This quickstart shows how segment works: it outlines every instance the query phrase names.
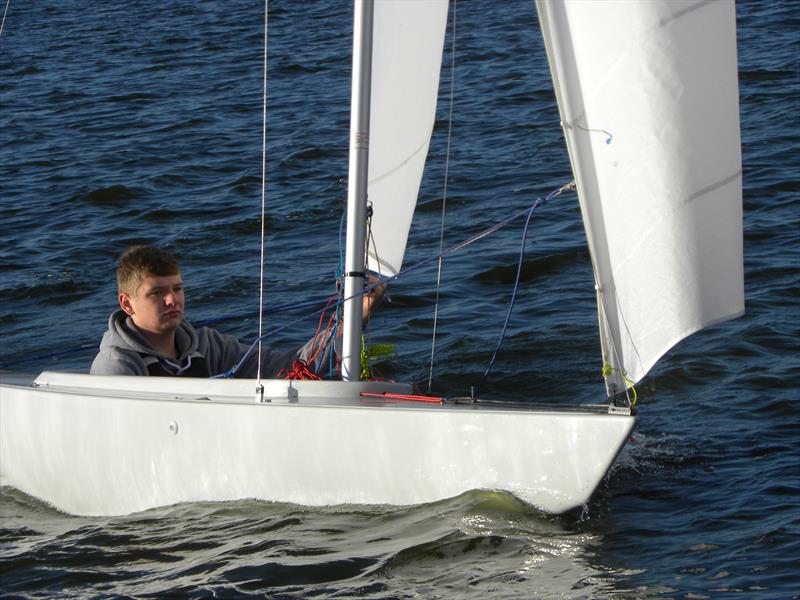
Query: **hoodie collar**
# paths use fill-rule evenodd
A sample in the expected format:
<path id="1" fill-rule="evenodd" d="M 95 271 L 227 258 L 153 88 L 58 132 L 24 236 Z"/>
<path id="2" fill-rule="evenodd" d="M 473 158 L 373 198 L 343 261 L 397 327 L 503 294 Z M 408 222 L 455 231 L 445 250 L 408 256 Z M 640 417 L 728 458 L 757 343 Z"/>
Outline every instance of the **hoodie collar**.
<path id="1" fill-rule="evenodd" d="M 113 337 L 111 344 L 120 347 L 132 349 L 138 352 L 167 358 L 157 351 L 139 331 L 130 318 L 119 308 L 109 317 L 109 329 Z M 178 356 L 178 361 L 182 363 L 186 357 L 196 351 L 198 347 L 198 340 L 196 332 L 189 322 L 184 319 L 178 326 L 175 339 Z"/>

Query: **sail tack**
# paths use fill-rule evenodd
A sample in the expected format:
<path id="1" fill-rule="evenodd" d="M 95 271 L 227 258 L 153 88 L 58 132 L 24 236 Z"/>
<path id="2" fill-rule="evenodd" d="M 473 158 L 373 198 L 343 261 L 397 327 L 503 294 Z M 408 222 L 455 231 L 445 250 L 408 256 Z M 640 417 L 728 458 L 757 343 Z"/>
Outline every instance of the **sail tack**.
<path id="1" fill-rule="evenodd" d="M 744 313 L 742 238 L 741 166 L 734 2 L 725 0 L 576 1 L 538 0 L 537 5 L 567 143 L 576 181 L 596 278 L 601 335 L 608 392 L 614 394 L 642 378 L 660 357 L 680 340 L 703 327 Z"/>
<path id="2" fill-rule="evenodd" d="M 384 275 L 394 275 L 400 270 L 433 128 L 448 8 L 447 0 L 382 0 L 374 4 L 374 23 L 372 71 L 368 201 L 372 206 L 372 240 L 368 241 L 369 268 Z"/>

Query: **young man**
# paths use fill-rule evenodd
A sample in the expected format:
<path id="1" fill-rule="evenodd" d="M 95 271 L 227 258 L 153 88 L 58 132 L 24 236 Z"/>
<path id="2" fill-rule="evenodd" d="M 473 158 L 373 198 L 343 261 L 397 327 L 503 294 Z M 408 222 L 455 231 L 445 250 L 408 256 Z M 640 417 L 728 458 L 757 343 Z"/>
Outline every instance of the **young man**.
<path id="1" fill-rule="evenodd" d="M 208 377 L 224 373 L 240 362 L 250 346 L 239 342 L 236 338 L 206 327 L 195 330 L 184 318 L 184 290 L 178 262 L 168 251 L 152 246 L 135 246 L 128 249 L 119 259 L 117 274 L 119 309 L 110 316 L 107 330 L 102 339 L 99 352 L 93 362 L 90 372 L 95 375 L 144 375 Z M 295 351 L 283 352 L 262 348 L 262 376 L 274 377 L 283 369 L 290 369 L 296 359 L 311 361 L 310 368 L 317 373 L 327 370 L 330 348 L 328 337 L 323 332 Z M 256 377 L 258 353 L 254 350 L 234 376 L 239 377 Z M 364 316 L 366 320 L 385 290 L 382 285 L 364 297 Z"/>

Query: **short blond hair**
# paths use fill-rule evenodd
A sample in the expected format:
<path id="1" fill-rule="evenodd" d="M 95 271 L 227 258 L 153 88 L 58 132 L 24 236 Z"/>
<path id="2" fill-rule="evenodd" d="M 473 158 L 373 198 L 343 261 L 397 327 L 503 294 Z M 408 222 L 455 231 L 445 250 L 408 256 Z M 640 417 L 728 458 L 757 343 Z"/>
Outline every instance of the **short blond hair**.
<path id="1" fill-rule="evenodd" d="M 131 296 L 135 295 L 144 278 L 148 276 L 168 276 L 181 274 L 177 260 L 166 250 L 150 245 L 139 245 L 128 248 L 119 258 L 117 269 L 117 276 L 118 292 Z"/>

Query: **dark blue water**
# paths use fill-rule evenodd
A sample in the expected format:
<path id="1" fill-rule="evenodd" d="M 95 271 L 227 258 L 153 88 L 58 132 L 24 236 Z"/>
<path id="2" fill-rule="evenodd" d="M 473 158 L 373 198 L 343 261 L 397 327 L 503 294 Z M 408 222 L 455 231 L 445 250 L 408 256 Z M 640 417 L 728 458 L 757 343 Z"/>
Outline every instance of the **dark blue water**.
<path id="1" fill-rule="evenodd" d="M 194 596 L 500 598 L 797 598 L 800 587 L 799 313 L 800 275 L 798 181 L 798 9 L 788 2 L 742 2 L 737 6 L 744 180 L 747 315 L 696 335 L 675 348 L 640 386 L 639 430 L 592 501 L 581 511 L 561 517 L 545 516 L 505 496 L 477 491 L 439 504 L 407 507 L 313 508 L 257 502 L 182 505 L 114 519 L 65 516 L 9 488 L 0 492 L 0 593 L 25 596 Z M 257 308 L 263 16 L 258 2 L 50 2 L 11 2 L 0 44 L 0 362 L 17 370 L 86 369 L 115 302 L 114 262 L 131 243 L 154 242 L 170 247 L 182 260 L 193 322 L 251 313 Z M 339 223 L 346 195 L 351 9 L 347 2 L 272 2 L 270 9 L 267 278 L 269 306 L 326 297 L 333 289 Z M 448 192 L 446 244 L 454 243 L 529 205 L 534 198 L 571 179 L 533 5 L 472 0 L 458 6 L 455 109 Z M 566 196 L 540 210 L 532 228 L 514 317 L 485 395 L 522 401 L 593 402 L 603 398 L 591 268 L 575 196 Z M 513 284 L 521 222 L 449 258 L 445 263 L 434 390 L 463 395 L 479 378 L 499 333 Z M 427 381 L 436 272 L 426 268 L 398 281 L 372 327 L 373 341 L 396 343 L 396 357 L 383 368 L 398 379 Z M 405 264 L 417 264 L 437 249 L 448 115 L 443 101 Z M 316 328 L 309 317 L 271 337 L 274 346 L 300 342 Z M 255 337 L 254 320 L 239 318 L 219 326 L 246 339 Z M 302 312 L 271 316 L 270 329 L 304 316 Z M 82 347 L 86 350 L 36 362 L 18 360 Z M 441 86 L 447 92 L 451 73 L 448 51 Z"/>

